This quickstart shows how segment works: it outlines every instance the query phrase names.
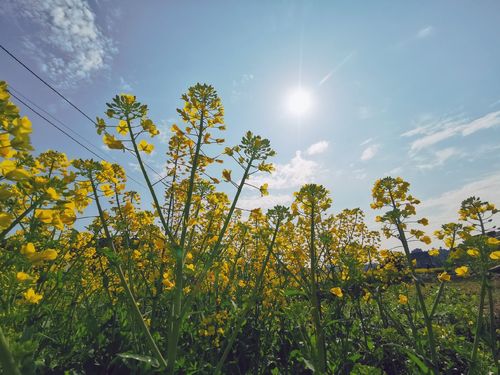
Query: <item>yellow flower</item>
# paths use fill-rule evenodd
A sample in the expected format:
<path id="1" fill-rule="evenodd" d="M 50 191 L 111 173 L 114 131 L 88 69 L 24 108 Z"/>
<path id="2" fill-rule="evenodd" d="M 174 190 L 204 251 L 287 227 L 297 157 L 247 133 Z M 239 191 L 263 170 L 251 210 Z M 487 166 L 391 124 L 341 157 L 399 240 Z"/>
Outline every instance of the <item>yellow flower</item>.
<path id="1" fill-rule="evenodd" d="M 14 218 L 13 217 L 10 213 L 0 212 L 0 229 L 4 229 L 8 227 L 11 223 Z"/>
<path id="2" fill-rule="evenodd" d="M 362 298 L 363 298 L 364 301 L 369 301 L 371 298 L 371 293 L 369 291 L 365 291 L 365 293 Z"/>
<path id="3" fill-rule="evenodd" d="M 238 285 L 242 288 L 246 286 L 245 282 L 243 280 L 239 280 L 238 283 Z"/>
<path id="4" fill-rule="evenodd" d="M 500 240 L 497 239 L 493 237 L 491 237 L 487 239 L 487 243 L 490 245 L 496 246 L 494 245 L 500 245 Z"/>
<path id="5" fill-rule="evenodd" d="M 43 296 L 41 294 L 37 294 L 34 290 L 33 288 L 29 288 L 26 292 L 23 293 L 23 295 L 26 301 L 33 304 L 38 304 L 40 300 L 41 300 Z"/>
<path id="6" fill-rule="evenodd" d="M 441 273 L 438 276 L 438 280 L 442 281 L 443 282 L 452 280 L 451 279 L 451 277 L 446 271 Z"/>
<path id="7" fill-rule="evenodd" d="M 136 98 L 134 95 L 128 94 L 123 94 L 125 93 L 119 95 L 121 96 L 121 97 L 124 102 L 130 105 L 131 104 L 133 104 L 135 102 Z"/>
<path id="8" fill-rule="evenodd" d="M 118 125 L 117 128 L 118 133 L 122 135 L 127 135 L 128 131 L 128 126 L 126 121 L 122 120 L 120 120 Z"/>
<path id="9" fill-rule="evenodd" d="M 472 257 L 478 257 L 480 254 L 479 250 L 475 248 L 471 248 L 467 250 L 467 254 Z"/>
<path id="10" fill-rule="evenodd" d="M 417 221 L 417 222 L 425 226 L 428 225 L 428 220 L 427 218 L 423 218 Z"/>
<path id="11" fill-rule="evenodd" d="M 455 274 L 456 272 L 457 276 L 464 277 L 468 275 L 469 271 L 468 267 L 466 266 L 462 266 L 455 269 Z"/>
<path id="12" fill-rule="evenodd" d="M 408 297 L 406 295 L 400 294 L 399 297 L 399 303 L 403 305 L 408 304 Z"/>
<path id="13" fill-rule="evenodd" d="M 109 184 L 104 184 L 100 186 L 100 188 L 103 192 L 106 197 L 113 197 L 115 194 L 114 190 L 113 190 Z"/>
<path id="14" fill-rule="evenodd" d="M 440 252 L 439 249 L 435 249 L 436 248 L 429 250 L 428 253 L 430 256 L 439 256 Z"/>
<path id="15" fill-rule="evenodd" d="M 188 268 L 189 270 L 194 272 L 195 268 L 196 267 L 192 264 L 187 264 L 186 266 L 187 270 Z"/>
<path id="16" fill-rule="evenodd" d="M 222 177 L 223 177 L 225 181 L 231 181 L 231 171 L 226 169 L 224 169 L 222 173 Z"/>
<path id="17" fill-rule="evenodd" d="M 30 261 L 31 262 L 37 264 L 35 263 L 40 263 L 44 261 L 48 261 L 55 260 L 57 257 L 58 253 L 56 250 L 52 249 L 47 249 L 43 251 L 42 252 L 29 254 L 27 256 Z"/>
<path id="18" fill-rule="evenodd" d="M 21 247 L 21 254 L 26 255 L 28 255 L 27 256 L 35 253 L 36 251 L 34 244 L 30 242 L 27 243 Z"/>
<path id="19" fill-rule="evenodd" d="M 431 238 L 429 236 L 425 235 L 426 236 L 422 236 L 420 239 L 420 241 L 421 241 L 428 245 L 429 244 L 431 243 Z"/>
<path id="20" fill-rule="evenodd" d="M 111 149 L 124 149 L 124 147 L 123 143 L 119 140 L 117 140 L 114 136 L 109 134 L 105 134 L 103 138 L 103 142 Z"/>
<path id="21" fill-rule="evenodd" d="M 138 146 L 139 150 L 142 151 L 143 151 L 148 154 L 152 154 L 151 153 L 154 149 L 154 145 L 150 144 L 146 141 L 145 140 L 141 140 Z"/>
<path id="22" fill-rule="evenodd" d="M 35 217 L 44 223 L 49 224 L 53 221 L 53 211 L 51 210 L 40 210 L 35 213 Z"/>
<path id="23" fill-rule="evenodd" d="M 266 183 L 262 185 L 259 189 L 262 196 L 266 196 L 269 195 L 268 188 L 268 184 Z"/>
<path id="24" fill-rule="evenodd" d="M 500 251 L 496 251 L 492 252 L 489 256 L 492 260 L 500 260 Z"/>
<path id="25" fill-rule="evenodd" d="M 58 200 L 59 199 L 59 195 L 54 188 L 50 187 L 48 188 L 47 188 L 46 192 L 49 197 L 54 200 Z"/>
<path id="26" fill-rule="evenodd" d="M 330 292 L 334 295 L 340 298 L 343 297 L 343 293 L 341 288 L 337 287 L 334 287 L 330 289 Z"/>
<path id="27" fill-rule="evenodd" d="M 17 280 L 21 282 L 28 280 L 31 278 L 29 274 L 26 273 L 21 271 L 22 272 L 17 272 L 16 277 Z"/>
<path id="28" fill-rule="evenodd" d="M 384 250 L 380 250 L 380 252 L 379 253 L 382 258 L 385 258 L 389 256 L 390 255 L 390 251 L 385 249 Z"/>
<path id="29" fill-rule="evenodd" d="M 162 283 L 165 287 L 166 290 L 168 290 L 172 289 L 175 285 L 175 283 L 171 282 L 169 279 L 165 278 L 165 274 L 164 277 L 162 281 Z"/>

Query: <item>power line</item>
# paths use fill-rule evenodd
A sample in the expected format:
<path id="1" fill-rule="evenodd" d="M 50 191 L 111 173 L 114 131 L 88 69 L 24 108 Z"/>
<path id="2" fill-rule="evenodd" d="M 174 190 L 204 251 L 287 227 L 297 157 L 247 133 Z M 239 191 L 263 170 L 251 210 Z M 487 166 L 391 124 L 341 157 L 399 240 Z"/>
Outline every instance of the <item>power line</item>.
<path id="1" fill-rule="evenodd" d="M 42 108 L 32 100 L 18 90 L 14 88 L 10 83 L 9 86 L 9 91 L 14 97 L 14 94 L 10 91 L 12 90 L 33 106 L 37 108 L 38 110 L 42 112 L 47 116 L 51 118 L 76 136 L 84 141 L 89 145 L 95 150 L 100 151 L 99 148 L 86 138 L 76 132 L 70 127 L 60 120 Z M 132 177 L 132 176 L 128 175 L 129 179 L 144 187 L 147 187 L 142 183 Z M 110 155 L 109 154 L 109 158 L 118 164 L 120 162 Z M 102 157 L 101 155 L 101 159 L 105 159 Z M 105 157 L 108 159 L 108 156 Z"/>
<path id="2" fill-rule="evenodd" d="M 60 127 L 46 117 L 32 107 L 16 95 L 10 91 L 10 93 L 13 97 L 34 113 L 44 120 L 49 124 L 54 127 L 69 138 L 95 156 L 102 161 L 106 160 L 101 156 L 89 148 Z M 129 179 L 140 185 L 145 188 L 146 187 L 144 184 L 130 176 L 128 176 Z"/>
<path id="3" fill-rule="evenodd" d="M 8 90 L 13 95 L 12 90 L 19 96 L 50 118 L 58 123 L 65 128 L 75 136 L 81 139 L 94 148 L 94 149 L 99 151 L 99 148 L 87 139 L 75 131 L 69 126 L 42 108 L 32 100 L 25 95 L 10 84 L 9 85 Z M 111 157 L 113 160 L 115 159 Z"/>
<path id="4" fill-rule="evenodd" d="M 96 125 L 97 125 L 94 120 L 81 110 L 68 99 L 52 86 L 26 65 L 8 50 L 2 45 L 0 43 L 0 48 L 5 52 L 13 59 L 21 65 L 32 74 L 48 87 L 71 106 Z"/>
<path id="5" fill-rule="evenodd" d="M 0 48 L 6 53 L 13 59 L 27 70 L 45 85 L 81 114 L 90 121 L 97 127 L 97 122 L 94 120 L 82 110 L 67 98 L 51 85 L 25 64 L 13 54 L 2 45 L 0 43 Z M 153 172 L 162 180 L 164 176 L 158 172 L 152 167 L 143 161 L 144 165 Z"/>

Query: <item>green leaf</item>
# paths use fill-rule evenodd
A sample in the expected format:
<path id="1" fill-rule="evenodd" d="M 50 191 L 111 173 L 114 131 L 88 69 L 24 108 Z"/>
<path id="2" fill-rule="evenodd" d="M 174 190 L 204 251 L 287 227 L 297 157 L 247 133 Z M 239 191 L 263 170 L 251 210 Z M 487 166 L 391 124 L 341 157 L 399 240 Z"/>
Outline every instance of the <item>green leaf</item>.
<path id="1" fill-rule="evenodd" d="M 117 354 L 117 356 L 125 359 L 133 359 L 138 361 L 147 363 L 154 367 L 159 367 L 159 362 L 155 358 L 148 356 L 139 354 L 124 352 L 126 353 L 121 353 Z"/>

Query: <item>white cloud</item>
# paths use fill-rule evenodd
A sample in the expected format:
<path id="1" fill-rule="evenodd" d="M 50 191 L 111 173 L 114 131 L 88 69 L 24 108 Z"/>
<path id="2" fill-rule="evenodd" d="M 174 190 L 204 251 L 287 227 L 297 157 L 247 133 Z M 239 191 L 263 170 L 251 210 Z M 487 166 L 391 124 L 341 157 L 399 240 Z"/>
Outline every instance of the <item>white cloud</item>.
<path id="1" fill-rule="evenodd" d="M 460 153 L 456 148 L 450 147 L 434 152 L 434 155 L 433 160 L 428 163 L 424 164 L 421 164 L 417 166 L 420 169 L 425 170 L 432 169 L 439 166 L 443 165 L 449 158 L 459 155 Z"/>
<path id="2" fill-rule="evenodd" d="M 424 216 L 428 218 L 430 222 L 430 229 L 433 230 L 437 229 L 443 224 L 450 222 L 456 222 L 458 219 L 458 212 L 461 202 L 469 197 L 474 196 L 481 198 L 484 201 L 488 201 L 498 206 L 499 202 L 498 192 L 500 191 L 500 173 L 496 173 L 468 183 L 457 189 L 448 191 L 443 193 L 438 196 L 428 199 L 424 199 L 417 211 L 420 216 Z"/>
<path id="3" fill-rule="evenodd" d="M 476 132 L 483 129 L 487 129 L 496 126 L 500 125 L 500 111 L 495 111 L 497 112 L 492 112 L 467 124 L 465 124 L 461 130 L 462 136 L 467 136 Z"/>
<path id="4" fill-rule="evenodd" d="M 260 195 L 256 196 L 241 198 L 238 201 L 238 207 L 240 208 L 249 210 L 257 208 L 262 208 L 263 210 L 271 208 L 277 205 L 283 205 L 288 206 L 293 200 L 292 194 L 279 194 L 275 195 L 271 194 L 270 195 L 262 197 Z"/>
<path id="5" fill-rule="evenodd" d="M 132 92 L 133 90 L 132 86 L 122 77 L 120 76 L 119 78 L 120 82 L 120 89 L 128 93 Z"/>
<path id="6" fill-rule="evenodd" d="M 360 142 L 360 146 L 364 146 L 364 145 L 368 144 L 373 141 L 373 138 L 369 138 L 365 140 L 361 143 Z"/>
<path id="7" fill-rule="evenodd" d="M 364 180 L 367 176 L 367 175 L 364 169 L 357 169 L 352 171 L 354 178 L 360 180 Z"/>
<path id="8" fill-rule="evenodd" d="M 430 36 L 435 33 L 435 28 L 432 26 L 429 25 L 422 28 L 417 32 L 416 37 L 420 39 L 426 38 Z"/>
<path id="9" fill-rule="evenodd" d="M 328 141 L 322 140 L 309 146 L 306 152 L 307 155 L 315 155 L 320 154 L 324 152 L 328 149 L 329 144 Z"/>
<path id="10" fill-rule="evenodd" d="M 321 174 L 322 170 L 320 166 L 317 162 L 303 158 L 301 151 L 296 151 L 295 155 L 287 164 L 276 164 L 275 166 L 276 170 L 271 174 L 260 174 L 255 176 L 250 179 L 250 183 L 259 186 L 265 183 L 268 183 L 269 189 L 283 189 L 299 187 L 307 183 L 311 183 L 315 181 L 317 177 Z"/>
<path id="11" fill-rule="evenodd" d="M 402 134 L 403 137 L 422 136 L 411 143 L 410 150 L 411 153 L 415 153 L 430 146 L 457 135 L 461 134 L 463 137 L 468 136 L 480 130 L 491 128 L 500 125 L 500 111 L 492 112 L 473 120 L 462 118 L 464 117 L 458 119 L 450 117 L 424 126 L 419 126 Z"/>
<path id="12" fill-rule="evenodd" d="M 260 174 L 252 176 L 249 180 L 249 183 L 258 187 L 267 182 L 270 194 L 264 197 L 255 196 L 242 197 L 238 203 L 239 208 L 252 209 L 257 207 L 270 208 L 278 204 L 287 205 L 293 201 L 293 196 L 292 191 L 298 190 L 304 184 L 317 182 L 319 176 L 323 176 L 325 171 L 318 162 L 304 158 L 301 151 L 296 151 L 295 155 L 288 163 L 275 165 L 275 171 L 270 174 Z"/>
<path id="13" fill-rule="evenodd" d="M 403 170 L 404 169 L 400 166 L 398 167 L 396 167 L 383 174 L 385 176 L 394 176 L 392 177 L 399 175 Z"/>
<path id="14" fill-rule="evenodd" d="M 380 145 L 378 144 L 373 144 L 364 149 L 360 159 L 363 161 L 366 161 L 372 159 L 377 153 L 380 147 Z"/>
<path id="15" fill-rule="evenodd" d="M 41 1 L 19 0 L 10 0 L 7 6 L 3 7 L 0 11 L 11 17 L 22 18 L 23 22 L 27 21 L 34 25 L 36 30 L 24 38 L 24 45 L 39 62 L 42 70 L 60 87 L 70 87 L 76 85 L 79 81 L 88 79 L 97 72 L 107 67 L 113 55 L 116 51 L 110 38 L 103 35 L 96 22 L 96 17 L 87 1 L 81 0 L 47 0 Z"/>
<path id="16" fill-rule="evenodd" d="M 233 80 L 232 84 L 233 86 L 231 94 L 231 100 L 234 102 L 238 101 L 243 98 L 248 96 L 248 86 L 254 79 L 254 75 L 250 73 L 244 73 L 239 79 L 235 80 Z"/>

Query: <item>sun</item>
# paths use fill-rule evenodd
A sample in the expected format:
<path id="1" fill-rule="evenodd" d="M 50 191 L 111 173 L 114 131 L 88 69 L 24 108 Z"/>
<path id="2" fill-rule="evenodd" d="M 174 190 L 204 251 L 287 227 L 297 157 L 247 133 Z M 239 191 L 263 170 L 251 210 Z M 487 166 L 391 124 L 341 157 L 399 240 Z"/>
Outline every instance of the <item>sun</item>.
<path id="1" fill-rule="evenodd" d="M 311 109 L 312 103 L 312 97 L 310 92 L 300 87 L 293 90 L 288 94 L 287 101 L 287 107 L 290 113 L 296 116 L 302 116 L 307 113 Z"/>

